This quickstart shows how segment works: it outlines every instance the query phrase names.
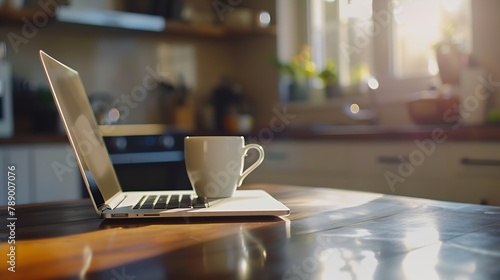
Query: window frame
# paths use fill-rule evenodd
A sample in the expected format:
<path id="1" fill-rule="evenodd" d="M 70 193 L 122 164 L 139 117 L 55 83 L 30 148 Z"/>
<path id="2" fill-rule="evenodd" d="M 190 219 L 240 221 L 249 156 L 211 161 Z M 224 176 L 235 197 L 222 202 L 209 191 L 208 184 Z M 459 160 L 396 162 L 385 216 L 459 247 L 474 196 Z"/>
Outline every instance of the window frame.
<path id="1" fill-rule="evenodd" d="M 375 0 L 372 2 L 373 16 L 372 16 L 374 28 L 378 28 L 377 33 L 371 36 L 373 47 L 373 57 L 371 73 L 379 82 L 379 87 L 375 92 L 379 101 L 392 101 L 405 99 L 408 94 L 429 88 L 439 86 L 441 82 L 438 75 L 431 75 L 416 77 L 398 77 L 396 71 L 394 49 L 394 16 L 392 12 L 392 0 Z M 317 49 L 324 50 L 324 40 L 319 38 L 322 33 L 318 31 L 317 21 L 322 19 L 312 16 L 313 11 L 324 4 L 324 0 L 310 0 L 308 3 L 308 15 L 307 19 L 308 33 L 308 43 L 313 50 L 313 58 L 320 70 L 325 60 L 324 54 L 315 54 Z M 352 85 L 342 87 L 347 96 L 360 95 L 360 84 L 350 84 Z M 339 64 L 339 69 L 344 68 L 342 59 L 340 57 Z M 319 43 L 323 45 L 319 47 L 315 46 Z M 325 31 L 320 26 L 319 31 Z"/>

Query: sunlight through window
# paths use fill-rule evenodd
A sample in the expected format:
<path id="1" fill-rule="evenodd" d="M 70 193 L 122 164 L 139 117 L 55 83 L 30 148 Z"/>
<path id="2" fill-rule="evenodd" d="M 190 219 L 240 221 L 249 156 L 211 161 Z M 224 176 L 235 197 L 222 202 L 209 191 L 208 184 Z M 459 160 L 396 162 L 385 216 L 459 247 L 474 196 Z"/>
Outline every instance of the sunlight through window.
<path id="1" fill-rule="evenodd" d="M 377 90 L 379 82 L 420 78 L 431 79 L 439 74 L 436 52 L 438 44 L 445 42 L 456 45 L 463 53 L 470 53 L 472 48 L 471 5 L 470 0 L 382 0 L 378 1 L 368 0 L 311 0 L 309 7 L 310 41 L 315 63 L 319 68 L 323 67 L 326 61 L 334 61 L 339 71 L 339 83 L 345 87 L 353 86 L 367 81 L 371 77 L 377 78 L 370 85 Z M 421 87 L 427 87 L 430 81 L 426 81 Z"/>
<path id="2" fill-rule="evenodd" d="M 463 24 L 470 22 L 469 16 L 470 12 L 470 4 L 468 0 L 421 0 L 417 1 L 409 0 L 393 0 L 392 12 L 394 16 L 393 32 L 394 64 L 394 76 L 401 78 L 422 77 L 436 75 L 439 71 L 436 60 L 436 48 L 439 43 L 447 43 L 454 44 L 465 53 L 470 52 L 470 24 Z"/>

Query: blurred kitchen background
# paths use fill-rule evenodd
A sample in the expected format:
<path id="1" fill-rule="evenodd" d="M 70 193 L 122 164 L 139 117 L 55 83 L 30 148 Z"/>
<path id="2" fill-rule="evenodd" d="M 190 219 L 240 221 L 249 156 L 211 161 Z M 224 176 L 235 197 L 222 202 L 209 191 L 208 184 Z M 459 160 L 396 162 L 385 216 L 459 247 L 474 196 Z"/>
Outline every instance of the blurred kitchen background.
<path id="1" fill-rule="evenodd" d="M 19 171 L 20 203 L 37 202 L 76 198 L 86 195 L 54 105 L 38 56 L 40 49 L 79 71 L 100 125 L 120 125 L 119 129 L 105 131 L 107 145 L 125 189 L 139 188 L 145 175 L 156 188 L 189 188 L 183 165 L 182 138 L 189 134 L 246 135 L 249 141 L 261 142 L 268 152 L 265 163 L 247 179 L 248 183 L 271 182 L 334 187 L 475 203 L 500 204 L 500 148 L 500 104 L 495 81 L 500 81 L 500 2 L 495 0 L 379 0 L 172 0 L 166 1 L 98 0 L 2 0 L 0 4 L 1 77 L 0 145 L 1 167 L 16 163 Z M 435 149 L 423 151 L 414 141 L 434 140 Z M 436 129 L 443 129 L 446 143 L 437 143 L 432 136 Z M 409 162 L 416 171 L 402 174 L 400 167 Z M 420 151 L 424 158 L 417 161 L 414 151 Z"/>
<path id="2" fill-rule="evenodd" d="M 90 97 L 95 96 L 96 102 L 113 102 L 117 97 L 120 102 L 115 107 L 128 103 L 122 100 L 122 95 L 130 95 L 135 86 L 142 86 L 144 77 L 152 74 L 146 69 L 152 69 L 161 85 L 149 92 L 145 99 L 130 106 L 130 113 L 120 119 L 120 123 L 134 124 L 151 123 L 165 123 L 174 124 L 178 121 L 192 128 L 202 125 L 214 126 L 210 124 L 195 123 L 208 116 L 199 115 L 197 120 L 176 120 L 165 108 L 176 109 L 170 94 L 184 95 L 182 105 L 188 107 L 189 114 L 195 114 L 194 108 L 211 102 L 211 94 L 224 78 L 240 86 L 254 106 L 271 108 L 267 104 L 277 100 L 276 93 L 277 74 L 271 63 L 276 53 L 275 3 L 266 1 L 248 1 L 235 8 L 227 4 L 216 8 L 211 1 L 139 1 L 83 1 L 68 1 L 57 11 L 57 15 L 38 27 L 37 22 L 44 23 L 50 13 L 46 13 L 37 1 L 7 1 L 6 3 L 26 3 L 12 12 L 4 8 L 2 16 L 5 20 L 1 28 L 2 40 L 7 41 L 8 53 L 7 58 L 13 69 L 13 75 L 38 87 L 46 86 L 47 82 L 38 59 L 38 51 L 41 49 L 79 70 Z M 258 26 L 258 14 L 265 10 L 271 22 L 262 27 Z M 23 23 L 23 17 L 34 24 L 33 30 Z M 135 19 L 130 13 L 139 13 L 142 17 Z M 46 1 L 51 8 L 58 1 Z M 135 26 L 146 30 L 134 30 Z M 267 116 L 261 116 L 263 123 Z M 37 18 L 37 11 L 42 13 Z"/>

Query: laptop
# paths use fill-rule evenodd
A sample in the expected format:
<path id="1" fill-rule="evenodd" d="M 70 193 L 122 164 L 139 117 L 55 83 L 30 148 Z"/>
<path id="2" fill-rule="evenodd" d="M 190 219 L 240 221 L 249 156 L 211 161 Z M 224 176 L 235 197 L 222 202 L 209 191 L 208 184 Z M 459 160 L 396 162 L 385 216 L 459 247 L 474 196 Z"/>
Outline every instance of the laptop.
<path id="1" fill-rule="evenodd" d="M 263 190 L 236 190 L 232 197 L 219 199 L 207 199 L 197 197 L 194 191 L 167 190 L 163 191 L 123 191 L 121 188 L 86 93 L 78 72 L 56 60 L 44 52 L 40 50 L 40 58 L 50 85 L 51 91 L 66 131 L 70 143 L 73 149 L 81 173 L 95 209 L 99 217 L 107 219 L 150 218 L 165 217 L 194 217 L 251 216 L 281 216 L 288 215 L 291 210 Z"/>

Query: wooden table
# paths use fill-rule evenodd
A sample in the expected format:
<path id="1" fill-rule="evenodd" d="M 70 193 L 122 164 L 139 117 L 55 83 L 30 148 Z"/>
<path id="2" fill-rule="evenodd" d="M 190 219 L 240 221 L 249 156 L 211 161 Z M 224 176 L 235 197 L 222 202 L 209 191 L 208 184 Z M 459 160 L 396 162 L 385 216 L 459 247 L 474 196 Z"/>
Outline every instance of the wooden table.
<path id="1" fill-rule="evenodd" d="M 0 250 L 2 256 L 0 279 L 44 279 L 48 278 L 123 279 L 369 279 L 471 279 L 500 279 L 500 208 L 496 207 L 445 202 L 330 189 L 269 185 L 253 185 L 244 187 L 264 189 L 291 208 L 292 214 L 286 217 L 158 219 L 143 220 L 109 221 L 98 219 L 89 200 L 22 206 L 16 207 L 15 250 L 15 273 L 8 271 L 7 255 L 11 249 L 5 241 L 11 232 L 2 227 Z M 7 209 L 0 208 L 0 219 L 7 224 Z"/>

